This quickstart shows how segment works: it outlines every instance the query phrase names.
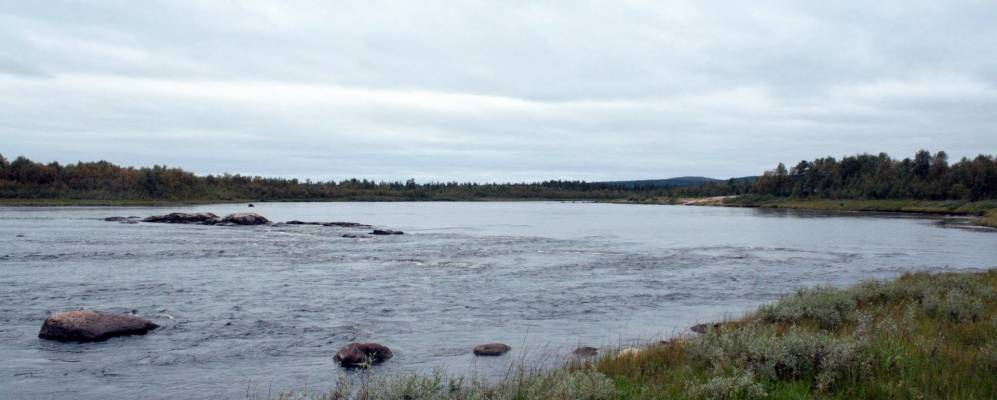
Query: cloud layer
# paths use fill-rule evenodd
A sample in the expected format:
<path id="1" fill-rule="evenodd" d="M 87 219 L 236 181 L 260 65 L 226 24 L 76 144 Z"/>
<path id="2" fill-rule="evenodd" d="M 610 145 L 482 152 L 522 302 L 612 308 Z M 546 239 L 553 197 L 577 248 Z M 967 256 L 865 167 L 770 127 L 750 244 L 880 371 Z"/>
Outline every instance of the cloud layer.
<path id="1" fill-rule="evenodd" d="M 355 3 L 253 1 L 73 2 L 0 2 L 0 153 L 63 162 L 102 159 L 128 165 L 170 164 L 203 173 L 234 172 L 319 179 L 348 178 L 499 181 L 559 178 L 593 180 L 702 175 L 721 177 L 755 174 L 781 161 L 879 151 L 906 157 L 919 148 L 944 149 L 955 157 L 997 152 L 997 7 L 987 2 L 892 2 L 803 5 L 796 2 L 709 3 L 697 2 L 594 2 L 581 4 L 525 2 Z"/>

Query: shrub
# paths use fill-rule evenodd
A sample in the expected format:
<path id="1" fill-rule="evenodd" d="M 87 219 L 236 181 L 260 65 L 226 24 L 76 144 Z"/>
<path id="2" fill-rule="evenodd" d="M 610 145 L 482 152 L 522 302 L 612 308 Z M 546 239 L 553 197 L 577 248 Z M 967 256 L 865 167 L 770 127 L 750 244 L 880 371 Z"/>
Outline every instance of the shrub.
<path id="1" fill-rule="evenodd" d="M 712 377 L 705 383 L 691 386 L 687 391 L 687 395 L 693 399 L 726 400 L 746 400 L 759 399 L 767 397 L 763 385 L 755 381 L 754 376 L 751 372 L 746 371 L 741 373 L 736 373 L 731 376 L 720 376 Z"/>
<path id="2" fill-rule="evenodd" d="M 797 322 L 807 319 L 815 319 L 822 328 L 831 330 L 839 328 L 846 320 L 851 318 L 856 308 L 856 301 L 852 292 L 826 287 L 816 287 L 808 289 L 801 289 L 794 294 L 783 298 L 774 304 L 762 306 L 759 310 L 759 316 L 769 322 Z"/>
<path id="3" fill-rule="evenodd" d="M 545 373 L 531 374 L 521 371 L 495 385 L 488 385 L 476 379 L 466 380 L 462 377 L 450 377 L 440 372 L 425 376 L 415 374 L 378 377 L 361 376 L 350 379 L 341 375 L 333 389 L 325 393 L 290 393 L 279 396 L 280 400 L 397 400 L 408 399 L 431 400 L 535 400 L 551 399 L 606 400 L 616 398 L 615 386 L 608 377 L 592 369 L 575 370 L 560 369 Z"/>
<path id="4" fill-rule="evenodd" d="M 981 348 L 978 354 L 982 367 L 991 372 L 997 373 L 997 339 L 991 339 L 988 343 Z"/>
<path id="5" fill-rule="evenodd" d="M 713 367 L 717 370 L 732 369 L 743 369 L 762 379 L 773 381 L 816 377 L 825 388 L 830 388 L 844 377 L 862 373 L 867 370 L 870 363 L 861 342 L 853 338 L 837 338 L 822 332 L 811 332 L 793 327 L 780 334 L 773 326 L 755 323 L 733 329 L 717 329 L 687 343 L 687 350 L 692 357 Z"/>

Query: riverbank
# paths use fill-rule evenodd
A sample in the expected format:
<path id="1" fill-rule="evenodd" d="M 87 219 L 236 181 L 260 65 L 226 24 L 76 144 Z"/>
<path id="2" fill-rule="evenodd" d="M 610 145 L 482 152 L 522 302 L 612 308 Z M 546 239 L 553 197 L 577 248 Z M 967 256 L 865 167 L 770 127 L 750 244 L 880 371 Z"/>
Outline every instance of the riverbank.
<path id="1" fill-rule="evenodd" d="M 976 217 L 973 222 L 981 226 L 997 227 L 997 201 L 989 200 L 985 201 L 947 200 L 942 201 L 920 200 L 859 200 L 809 199 L 776 198 L 765 196 L 744 195 L 721 198 L 710 198 L 711 201 L 696 203 L 695 199 L 683 201 L 684 204 L 697 205 L 784 209 L 851 212 L 877 212 Z"/>
<path id="2" fill-rule="evenodd" d="M 868 282 L 846 289 L 822 288 L 802 289 L 739 319 L 706 325 L 704 335 L 679 337 L 638 348 L 612 350 L 597 360 L 579 359 L 555 371 L 532 371 L 522 366 L 496 383 L 486 384 L 472 378 L 436 374 L 431 376 L 342 377 L 331 392 L 285 394 L 279 398 L 349 399 L 638 399 L 866 399 L 911 399 L 922 398 L 977 399 L 997 397 L 997 300 L 997 269 L 977 273 L 907 274 L 894 281 Z"/>

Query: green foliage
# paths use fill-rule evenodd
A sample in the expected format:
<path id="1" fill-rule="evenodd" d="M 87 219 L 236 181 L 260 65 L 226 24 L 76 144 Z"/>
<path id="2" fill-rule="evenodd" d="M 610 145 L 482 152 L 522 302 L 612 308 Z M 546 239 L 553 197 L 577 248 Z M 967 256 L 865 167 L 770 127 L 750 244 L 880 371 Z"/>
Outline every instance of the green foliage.
<path id="1" fill-rule="evenodd" d="M 0 155 L 0 199 L 76 200 L 81 202 L 100 200 L 121 202 L 134 201 L 190 201 L 275 200 L 323 201 L 336 200 L 378 201 L 455 200 L 506 199 L 564 199 L 601 200 L 620 199 L 635 195 L 639 198 L 661 196 L 666 189 L 634 187 L 625 188 L 618 185 L 556 180 L 533 183 L 484 184 L 451 182 L 434 182 L 418 184 L 412 179 L 405 182 L 381 182 L 354 179 L 324 182 L 300 181 L 295 179 L 253 177 L 227 174 L 199 176 L 181 169 L 158 166 L 147 168 L 121 167 L 104 161 L 61 165 L 57 163 L 43 164 L 21 157 L 9 164 Z"/>
<path id="2" fill-rule="evenodd" d="M 991 155 L 980 155 L 973 159 L 965 158 L 950 166 L 945 152 L 941 151 L 933 155 L 924 150 L 919 150 L 913 159 L 894 160 L 884 153 L 877 155 L 864 154 L 846 157 L 839 161 L 832 157 L 800 162 L 788 171 L 781 162 L 774 170 L 765 172 L 752 186 L 750 192 L 756 195 L 767 195 L 779 197 L 847 199 L 913 199 L 934 200 L 959 199 L 976 201 L 997 198 L 997 160 Z"/>
<path id="3" fill-rule="evenodd" d="M 934 274 L 908 274 L 893 282 L 870 281 L 846 289 L 820 288 L 803 289 L 740 320 L 725 322 L 701 336 L 675 340 L 649 347 L 637 357 L 603 359 L 597 363 L 598 369 L 617 381 L 621 399 L 736 398 L 796 399 L 805 398 L 846 399 L 866 398 L 887 399 L 943 398 L 950 399 L 997 398 L 997 323 L 997 269 L 982 273 Z"/>
<path id="4" fill-rule="evenodd" d="M 742 373 L 736 373 L 730 376 L 717 376 L 710 378 L 707 382 L 691 386 L 688 392 L 689 398 L 693 399 L 716 400 L 748 400 L 761 399 L 766 397 L 766 393 L 763 385 L 755 381 L 754 376 L 751 372 L 744 372 Z"/>
<path id="5" fill-rule="evenodd" d="M 496 384 L 490 385 L 476 379 L 468 379 L 458 376 L 448 376 L 440 371 L 428 376 L 414 374 L 374 377 L 367 375 L 356 377 L 340 375 L 332 390 L 320 393 L 298 392 L 285 393 L 278 396 L 279 400 L 401 400 L 408 399 L 431 400 L 605 400 L 617 398 L 617 392 L 612 381 L 604 375 L 591 369 L 577 370 L 560 369 L 544 373 L 530 373 L 520 370 Z"/>

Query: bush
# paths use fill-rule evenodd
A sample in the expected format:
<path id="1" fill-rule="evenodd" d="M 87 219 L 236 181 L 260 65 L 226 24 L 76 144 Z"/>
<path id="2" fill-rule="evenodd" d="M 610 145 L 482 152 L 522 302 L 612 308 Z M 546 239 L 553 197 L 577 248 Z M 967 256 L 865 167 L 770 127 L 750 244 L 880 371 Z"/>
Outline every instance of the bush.
<path id="1" fill-rule="evenodd" d="M 807 378 L 815 379 L 815 385 L 829 390 L 842 378 L 859 374 L 867 370 L 870 363 L 861 343 L 857 339 L 833 337 L 823 332 L 811 332 L 792 327 L 781 334 L 774 326 L 755 323 L 733 329 L 715 329 L 687 344 L 687 350 L 693 358 L 705 363 L 717 370 L 736 369 L 745 370 L 764 380 L 774 381 Z"/>
<path id="2" fill-rule="evenodd" d="M 690 386 L 686 394 L 693 399 L 724 400 L 746 400 L 759 399 L 767 397 L 763 385 L 755 381 L 754 376 L 751 372 L 744 372 L 742 373 L 736 373 L 731 376 L 719 376 L 713 377 L 703 384 Z"/>
<path id="3" fill-rule="evenodd" d="M 762 306 L 759 311 L 759 316 L 769 322 L 790 322 L 795 323 L 805 319 L 815 319 L 822 328 L 831 330 L 840 328 L 846 320 L 851 319 L 856 307 L 855 297 L 853 292 L 827 287 L 816 287 L 809 289 L 801 289 L 794 294 L 783 298 L 774 304 Z"/>
<path id="4" fill-rule="evenodd" d="M 351 379 L 341 375 L 333 389 L 325 393 L 289 393 L 279 396 L 280 400 L 399 400 L 408 399 L 431 400 L 535 400 L 551 399 L 606 400 L 616 398 L 616 391 L 612 380 L 600 373 L 591 369 L 577 370 L 560 369 L 545 373 L 530 374 L 521 371 L 495 385 L 488 385 L 476 379 L 467 380 L 462 377 L 448 377 L 440 371 L 428 376 L 414 375 L 405 375 L 378 377 L 361 376 Z"/>
<path id="5" fill-rule="evenodd" d="M 993 373 L 997 373 L 997 339 L 991 339 L 986 345 L 981 348 L 978 357 L 979 357 L 983 368 Z"/>

